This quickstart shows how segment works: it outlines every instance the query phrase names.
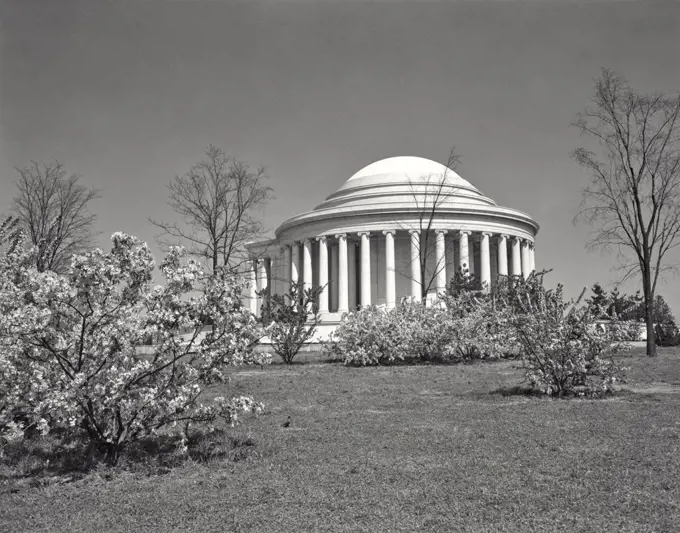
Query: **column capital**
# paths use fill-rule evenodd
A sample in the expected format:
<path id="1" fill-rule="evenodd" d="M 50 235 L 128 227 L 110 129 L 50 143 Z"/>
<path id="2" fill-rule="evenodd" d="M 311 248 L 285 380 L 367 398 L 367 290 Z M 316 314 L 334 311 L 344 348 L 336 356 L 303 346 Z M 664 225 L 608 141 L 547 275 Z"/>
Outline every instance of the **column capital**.
<path id="1" fill-rule="evenodd" d="M 444 235 L 448 233 L 448 229 L 436 229 L 434 230 L 435 234 L 444 234 Z"/>
<path id="2" fill-rule="evenodd" d="M 316 241 L 318 242 L 325 243 L 327 240 L 328 236 L 327 235 L 323 235 L 315 238 Z"/>
<path id="3" fill-rule="evenodd" d="M 347 234 L 345 233 L 338 233 L 340 234 L 336 234 L 333 236 L 337 239 L 345 239 L 347 238 Z"/>
<path id="4" fill-rule="evenodd" d="M 312 242 L 313 238 L 309 237 L 305 238 L 304 237 L 303 242 L 304 244 L 308 244 Z"/>
<path id="5" fill-rule="evenodd" d="M 410 229 L 408 231 L 410 235 L 416 234 L 420 234 L 421 232 L 421 230 L 419 229 Z"/>
<path id="6" fill-rule="evenodd" d="M 511 239 L 519 243 L 521 243 L 523 239 L 521 237 L 517 236 L 512 236 Z"/>
<path id="7" fill-rule="evenodd" d="M 459 235 L 465 235 L 469 236 L 473 233 L 469 230 L 460 230 L 458 231 Z"/>
<path id="8" fill-rule="evenodd" d="M 390 234 L 394 236 L 396 234 L 396 230 L 392 229 L 388 229 L 390 230 L 383 230 L 382 233 L 383 235 L 387 235 Z"/>
<path id="9" fill-rule="evenodd" d="M 506 241 L 509 237 L 509 235 L 507 234 L 499 234 L 498 238 L 501 239 L 506 239 Z"/>
<path id="10" fill-rule="evenodd" d="M 370 231 L 361 231 L 357 232 L 357 235 L 361 237 L 365 236 L 370 237 L 371 233 Z"/>
<path id="11" fill-rule="evenodd" d="M 493 233 L 491 232 L 481 232 L 482 237 L 483 236 L 492 237 L 493 235 Z"/>

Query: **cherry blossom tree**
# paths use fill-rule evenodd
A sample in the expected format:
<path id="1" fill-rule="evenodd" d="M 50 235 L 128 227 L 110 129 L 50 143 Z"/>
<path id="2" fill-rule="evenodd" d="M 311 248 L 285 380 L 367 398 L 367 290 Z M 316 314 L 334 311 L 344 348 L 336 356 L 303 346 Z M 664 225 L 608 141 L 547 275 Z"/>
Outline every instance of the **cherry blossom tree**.
<path id="1" fill-rule="evenodd" d="M 241 304 L 242 281 L 225 274 L 206 276 L 196 260 L 183 261 L 185 250 L 173 246 L 159 266 L 165 284 L 153 287 L 154 259 L 146 244 L 127 234 L 115 233 L 109 254 L 98 249 L 74 257 L 67 275 L 38 271 L 25 256 L 33 252 L 20 245 L 0 258 L 0 431 L 6 437 L 21 436 L 28 427 L 47 433 L 56 428 L 84 432 L 113 465 L 127 444 L 160 431 L 180 431 L 185 438 L 190 423 L 213 424 L 220 418 L 233 425 L 241 411 L 261 412 L 263 406 L 249 397 L 227 398 L 221 396 L 206 404 L 201 402 L 204 387 L 227 381 L 227 366 L 267 362 L 267 357 L 251 350 L 261 335 L 254 318 Z M 150 335 L 158 340 L 147 353 L 138 350 Z"/>

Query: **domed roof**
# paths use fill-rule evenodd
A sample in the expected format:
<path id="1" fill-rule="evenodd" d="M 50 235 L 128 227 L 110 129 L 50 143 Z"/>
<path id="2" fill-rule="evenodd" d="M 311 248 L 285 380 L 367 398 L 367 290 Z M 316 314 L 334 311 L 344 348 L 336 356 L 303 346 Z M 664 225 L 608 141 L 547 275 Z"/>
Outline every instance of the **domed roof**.
<path id="1" fill-rule="evenodd" d="M 442 164 L 425 158 L 404 156 L 383 159 L 370 164 L 354 174 L 334 193 L 328 196 L 324 202 L 316 207 L 314 211 L 341 207 L 351 208 L 385 206 L 416 208 L 430 202 L 436 197 L 447 204 L 460 206 L 474 204 L 495 205 L 492 199 L 487 198 L 476 188 L 453 170 Z"/>
<path id="2" fill-rule="evenodd" d="M 505 231 L 505 222 L 492 222 L 503 220 L 507 221 L 514 226 L 518 224 L 534 234 L 539 226 L 527 215 L 515 210 L 499 206 L 453 170 L 442 164 L 425 158 L 401 156 L 379 160 L 366 166 L 351 176 L 339 189 L 310 211 L 293 217 L 282 223 L 276 231 L 276 238 L 295 239 L 308 234 L 317 236 L 321 234 L 333 235 L 338 232 L 348 232 L 366 229 L 404 227 L 421 220 L 423 212 L 436 211 L 433 222 L 433 228 L 450 229 L 464 227 L 468 229 L 486 228 L 482 231 Z"/>
<path id="3" fill-rule="evenodd" d="M 360 170 L 347 180 L 347 184 L 361 180 L 365 182 L 365 178 L 372 178 L 370 182 L 382 181 L 386 183 L 393 183 L 408 180 L 427 181 L 439 183 L 443 179 L 455 186 L 476 190 L 473 186 L 454 171 L 443 164 L 425 158 L 408 156 L 398 156 L 384 159 L 371 163 Z"/>

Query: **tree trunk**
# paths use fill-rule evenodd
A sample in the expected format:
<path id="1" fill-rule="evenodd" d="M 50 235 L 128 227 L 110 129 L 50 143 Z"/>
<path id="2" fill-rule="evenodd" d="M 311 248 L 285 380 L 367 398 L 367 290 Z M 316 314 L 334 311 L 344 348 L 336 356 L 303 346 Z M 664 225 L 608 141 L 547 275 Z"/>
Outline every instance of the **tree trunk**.
<path id="1" fill-rule="evenodd" d="M 647 335 L 646 336 L 646 352 L 649 357 L 653 357 L 656 356 L 655 334 L 653 320 L 654 316 L 653 309 L 654 300 L 651 287 L 651 276 L 647 268 L 647 273 L 643 272 L 643 286 L 645 310 L 645 318 Z"/>

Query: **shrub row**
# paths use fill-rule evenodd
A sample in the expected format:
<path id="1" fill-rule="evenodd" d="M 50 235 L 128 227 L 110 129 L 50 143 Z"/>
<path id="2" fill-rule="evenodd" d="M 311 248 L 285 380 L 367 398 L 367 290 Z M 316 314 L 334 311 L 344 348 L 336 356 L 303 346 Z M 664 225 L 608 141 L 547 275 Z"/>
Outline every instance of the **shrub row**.
<path id="1" fill-rule="evenodd" d="M 505 337 L 507 330 L 502 324 L 502 315 L 494 312 L 492 301 L 488 299 L 478 299 L 469 293 L 466 298 L 445 297 L 431 307 L 418 302 L 409 302 L 391 310 L 375 307 L 369 307 L 347 314 L 336 330 L 327 350 L 347 364 L 360 365 L 389 364 L 398 360 L 413 359 L 432 362 L 459 362 L 477 359 L 495 359 L 511 353 L 511 341 Z"/>
<path id="2" fill-rule="evenodd" d="M 435 362 L 458 362 L 509 357 L 521 357 L 527 378 L 537 392 L 549 395 L 560 396 L 575 394 L 596 395 L 611 392 L 615 383 L 623 378 L 623 370 L 612 361 L 611 354 L 626 349 L 625 341 L 638 339 L 639 325 L 613 321 L 606 330 L 595 326 L 599 311 L 591 306 L 581 304 L 582 296 L 574 303 L 564 301 L 561 285 L 554 290 L 543 288 L 543 272 L 524 279 L 519 277 L 502 279 L 492 294 L 466 290 L 447 294 L 430 307 L 418 302 L 411 302 L 390 310 L 374 307 L 364 308 L 348 314 L 337 328 L 328 350 L 347 365 L 383 365 L 406 359 Z"/>

